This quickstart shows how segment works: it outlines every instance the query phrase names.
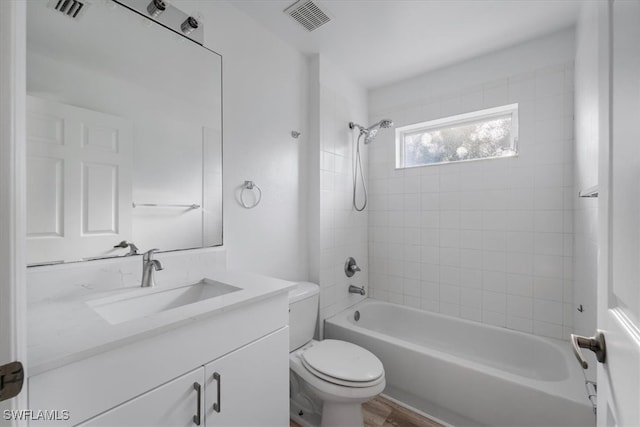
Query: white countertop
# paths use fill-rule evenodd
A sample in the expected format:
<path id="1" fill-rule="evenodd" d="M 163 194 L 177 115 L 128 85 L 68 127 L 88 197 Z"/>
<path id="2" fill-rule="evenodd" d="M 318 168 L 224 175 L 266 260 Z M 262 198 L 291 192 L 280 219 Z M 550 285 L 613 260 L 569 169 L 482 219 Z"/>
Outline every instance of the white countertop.
<path id="1" fill-rule="evenodd" d="M 100 353 L 195 322 L 208 316 L 219 314 L 268 297 L 287 292 L 295 286 L 294 282 L 249 273 L 232 271 L 217 271 L 207 273 L 206 278 L 241 288 L 241 290 L 140 318 L 112 325 L 91 308 L 88 302 L 105 298 L 116 298 L 121 294 L 161 291 L 193 283 L 174 283 L 176 285 L 142 289 L 137 285 L 108 290 L 96 290 L 81 286 L 68 293 L 31 302 L 28 308 L 28 375 L 33 376 Z"/>

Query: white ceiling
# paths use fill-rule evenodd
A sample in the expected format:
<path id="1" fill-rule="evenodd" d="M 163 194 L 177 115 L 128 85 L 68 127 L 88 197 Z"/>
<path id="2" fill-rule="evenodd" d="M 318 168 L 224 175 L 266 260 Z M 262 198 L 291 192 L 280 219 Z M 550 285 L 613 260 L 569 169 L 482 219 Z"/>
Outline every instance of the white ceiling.
<path id="1" fill-rule="evenodd" d="M 310 33 L 282 11 L 295 0 L 232 0 L 231 4 L 243 11 L 274 33 L 304 53 L 321 53 L 367 88 L 380 86 L 534 38 L 575 25 L 581 0 L 316 0 L 320 7 L 329 12 L 333 20 Z"/>

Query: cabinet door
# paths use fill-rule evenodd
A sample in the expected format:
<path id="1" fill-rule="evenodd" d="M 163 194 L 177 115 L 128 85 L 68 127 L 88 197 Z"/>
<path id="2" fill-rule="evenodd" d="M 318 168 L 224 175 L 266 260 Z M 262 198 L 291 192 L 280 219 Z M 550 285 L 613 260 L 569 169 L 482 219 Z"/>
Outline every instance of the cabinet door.
<path id="1" fill-rule="evenodd" d="M 204 424 L 204 390 L 203 379 L 204 369 L 201 367 L 110 410 L 80 425 L 81 427 L 114 426 L 158 426 L 189 427 Z M 200 420 L 195 418 L 200 412 Z M 126 387 L 126 378 L 122 384 Z"/>
<path id="2" fill-rule="evenodd" d="M 210 427 L 239 426 L 289 426 L 289 362 L 288 355 L 289 329 L 285 327 L 229 354 L 205 366 L 206 385 L 205 390 L 206 412 L 206 425 Z"/>

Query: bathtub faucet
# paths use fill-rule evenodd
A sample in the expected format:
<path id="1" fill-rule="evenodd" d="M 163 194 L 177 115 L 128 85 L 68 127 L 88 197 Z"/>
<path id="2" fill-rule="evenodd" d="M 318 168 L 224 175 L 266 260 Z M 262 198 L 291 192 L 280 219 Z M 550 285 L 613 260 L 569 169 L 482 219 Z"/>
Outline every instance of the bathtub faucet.
<path id="1" fill-rule="evenodd" d="M 350 294 L 351 293 L 359 294 L 364 296 L 365 295 L 365 291 L 364 286 L 360 287 L 354 286 L 355 285 L 350 285 L 348 290 Z"/>

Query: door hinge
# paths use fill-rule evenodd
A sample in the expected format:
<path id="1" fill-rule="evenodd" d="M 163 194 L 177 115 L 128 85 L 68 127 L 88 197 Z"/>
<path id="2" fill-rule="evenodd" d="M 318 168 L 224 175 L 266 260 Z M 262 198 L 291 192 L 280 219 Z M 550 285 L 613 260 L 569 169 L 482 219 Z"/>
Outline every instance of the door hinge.
<path id="1" fill-rule="evenodd" d="M 0 366 L 0 402 L 17 396 L 22 390 L 24 379 L 24 371 L 22 363 L 16 361 Z"/>

